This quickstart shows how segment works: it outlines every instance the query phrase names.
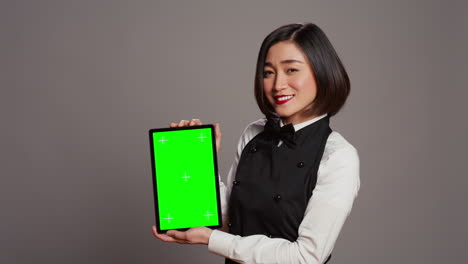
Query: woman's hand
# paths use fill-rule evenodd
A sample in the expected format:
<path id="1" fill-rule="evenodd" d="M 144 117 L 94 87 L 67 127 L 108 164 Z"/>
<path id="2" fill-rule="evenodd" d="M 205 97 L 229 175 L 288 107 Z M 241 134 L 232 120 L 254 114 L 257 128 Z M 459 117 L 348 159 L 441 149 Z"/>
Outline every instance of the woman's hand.
<path id="1" fill-rule="evenodd" d="M 175 242 L 181 244 L 208 244 L 210 236 L 211 236 L 212 230 L 206 227 L 193 227 L 188 230 L 183 232 L 175 230 L 170 230 L 165 233 L 167 234 L 158 234 L 155 226 L 152 226 L 152 231 L 154 236 L 159 239 L 165 242 Z"/>
<path id="2" fill-rule="evenodd" d="M 182 120 L 178 123 L 172 123 L 168 126 L 172 127 L 176 127 L 193 126 L 202 125 L 202 122 L 198 119 L 193 119 L 190 121 L 186 120 Z M 219 123 L 217 123 L 216 125 L 215 123 L 215 127 L 216 147 L 218 153 L 221 145 L 221 133 Z"/>

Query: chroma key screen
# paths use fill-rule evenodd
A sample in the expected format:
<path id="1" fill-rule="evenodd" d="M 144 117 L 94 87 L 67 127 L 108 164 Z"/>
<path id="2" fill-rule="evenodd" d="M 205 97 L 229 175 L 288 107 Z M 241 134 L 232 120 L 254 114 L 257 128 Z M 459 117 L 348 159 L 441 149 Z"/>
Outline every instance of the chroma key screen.
<path id="1" fill-rule="evenodd" d="M 164 131 L 169 129 L 150 129 L 150 139 L 152 139 L 153 163 L 153 180 L 156 184 L 156 209 L 159 220 L 160 230 L 181 229 L 198 226 L 220 227 L 219 197 L 216 161 L 216 150 L 213 143 L 212 126 L 206 125 L 199 128 L 189 128 L 180 130 Z"/>

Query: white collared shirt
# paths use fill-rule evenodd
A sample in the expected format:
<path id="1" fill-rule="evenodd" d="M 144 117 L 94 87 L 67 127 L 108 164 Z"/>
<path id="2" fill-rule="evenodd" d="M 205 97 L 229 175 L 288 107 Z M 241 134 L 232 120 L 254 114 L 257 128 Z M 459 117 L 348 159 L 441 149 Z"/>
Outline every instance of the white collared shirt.
<path id="1" fill-rule="evenodd" d="M 339 234 L 351 210 L 354 200 L 357 196 L 360 187 L 359 170 L 359 157 L 356 149 L 342 136 L 337 132 L 333 131 L 328 138 L 317 174 L 317 183 L 307 206 L 304 217 L 299 227 L 297 240 L 293 242 L 279 238 L 270 238 L 264 235 L 254 235 L 242 237 L 217 230 L 213 231 L 209 240 L 208 248 L 210 252 L 214 253 L 241 263 L 323 263 L 332 251 Z M 228 203 L 233 181 L 235 177 L 238 163 L 244 147 L 259 133 L 263 131 L 267 119 L 260 119 L 248 125 L 239 141 L 236 155 L 227 178 L 227 185 L 220 183 L 222 209 L 224 223 L 228 222 Z M 326 114 L 293 126 L 296 131 L 326 116 Z"/>

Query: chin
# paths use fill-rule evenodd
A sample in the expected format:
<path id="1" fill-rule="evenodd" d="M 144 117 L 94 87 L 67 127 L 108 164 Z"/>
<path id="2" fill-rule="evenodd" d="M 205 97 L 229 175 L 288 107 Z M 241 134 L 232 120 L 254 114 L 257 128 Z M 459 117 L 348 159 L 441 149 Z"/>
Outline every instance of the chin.
<path id="1" fill-rule="evenodd" d="M 293 115 L 294 113 L 295 112 L 282 110 L 275 109 L 276 114 L 280 117 L 283 118 L 287 118 Z"/>
<path id="2" fill-rule="evenodd" d="M 279 114 L 278 112 L 278 117 L 283 120 L 285 120 L 286 118 L 286 120 L 291 118 L 291 115 L 283 114 Z"/>

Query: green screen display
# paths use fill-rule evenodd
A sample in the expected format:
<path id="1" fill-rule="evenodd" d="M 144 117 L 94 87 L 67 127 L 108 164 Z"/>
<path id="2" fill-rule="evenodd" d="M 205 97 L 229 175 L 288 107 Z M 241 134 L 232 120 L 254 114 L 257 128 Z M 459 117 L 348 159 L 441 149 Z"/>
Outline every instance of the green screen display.
<path id="1" fill-rule="evenodd" d="M 219 194 L 217 188 L 217 172 L 211 127 L 204 128 L 168 131 L 158 131 L 150 130 L 150 135 L 152 139 L 153 153 L 153 172 L 156 194 L 156 214 L 159 220 L 160 230 L 180 229 L 198 226 L 219 226 Z"/>

